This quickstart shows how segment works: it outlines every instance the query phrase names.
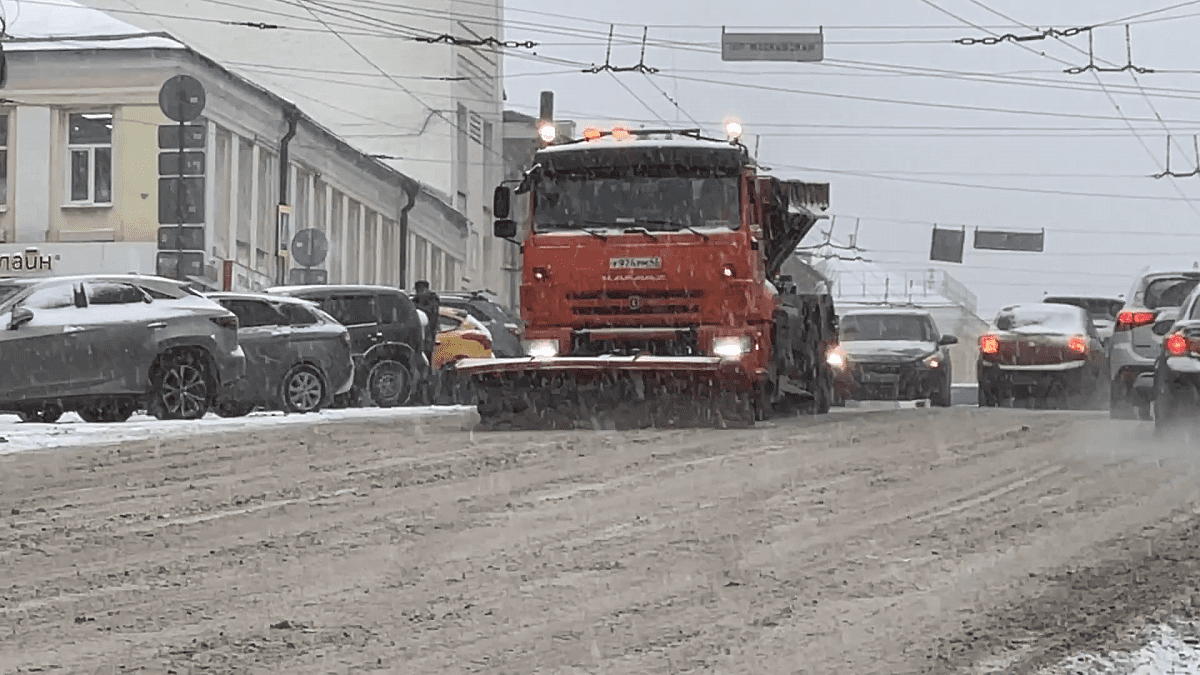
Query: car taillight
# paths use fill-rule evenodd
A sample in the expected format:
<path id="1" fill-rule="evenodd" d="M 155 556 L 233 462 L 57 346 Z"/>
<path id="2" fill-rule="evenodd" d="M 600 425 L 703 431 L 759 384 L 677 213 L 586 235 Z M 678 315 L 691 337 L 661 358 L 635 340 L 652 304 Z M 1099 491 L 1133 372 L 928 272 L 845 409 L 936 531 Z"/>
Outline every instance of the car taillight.
<path id="1" fill-rule="evenodd" d="M 1114 331 L 1124 331 L 1131 330 L 1136 327 L 1153 324 L 1158 314 L 1152 311 L 1138 311 L 1124 310 L 1118 316 Z"/>
<path id="2" fill-rule="evenodd" d="M 236 332 L 240 326 L 237 318 L 235 315 L 225 316 L 211 317 L 211 320 L 219 326 Z"/>
<path id="3" fill-rule="evenodd" d="M 1085 354 L 1088 349 L 1088 343 L 1087 339 L 1081 336 L 1071 336 L 1068 341 L 1068 349 L 1073 352 L 1080 354 Z"/>
<path id="4" fill-rule="evenodd" d="M 485 349 L 490 350 L 492 349 L 492 341 L 488 335 L 478 332 L 465 332 L 460 335 L 463 339 L 476 342 L 482 345 Z"/>
<path id="5" fill-rule="evenodd" d="M 1176 356 L 1181 356 L 1187 354 L 1190 349 L 1190 342 L 1182 333 L 1173 333 L 1165 342 L 1165 346 L 1169 354 Z"/>
<path id="6" fill-rule="evenodd" d="M 995 335 L 985 335 L 980 338 L 980 351 L 984 354 L 997 354 L 999 351 L 999 338 Z"/>

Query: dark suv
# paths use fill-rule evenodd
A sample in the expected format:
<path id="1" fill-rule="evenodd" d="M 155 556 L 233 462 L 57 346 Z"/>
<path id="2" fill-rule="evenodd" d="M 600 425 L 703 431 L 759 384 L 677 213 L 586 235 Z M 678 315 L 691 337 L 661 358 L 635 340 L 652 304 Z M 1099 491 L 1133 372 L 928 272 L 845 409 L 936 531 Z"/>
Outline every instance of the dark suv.
<path id="1" fill-rule="evenodd" d="M 143 406 L 160 419 L 197 419 L 203 417 L 222 391 L 235 385 L 245 372 L 245 355 L 238 343 L 238 320 L 232 312 L 168 279 L 130 275 L 108 275 L 27 279 L 0 279 L 0 410 L 17 412 L 24 421 L 55 422 L 64 410 L 74 410 L 87 422 L 123 422 Z"/>
<path id="2" fill-rule="evenodd" d="M 437 293 L 441 305 L 463 310 L 482 323 L 488 330 L 492 337 L 493 353 L 497 358 L 514 358 L 524 356 L 520 341 L 521 337 L 520 321 L 500 305 L 486 297 L 481 291 L 441 291 Z"/>
<path id="3" fill-rule="evenodd" d="M 351 405 L 372 404 L 384 407 L 404 405 L 412 399 L 417 383 L 431 380 L 430 366 L 423 352 L 424 338 L 421 322 L 413 302 L 403 290 L 381 286 L 332 285 L 284 286 L 267 289 L 267 293 L 300 298 L 314 302 L 349 330 L 355 365 L 355 385 L 347 398 L 341 398 L 336 402 Z"/>

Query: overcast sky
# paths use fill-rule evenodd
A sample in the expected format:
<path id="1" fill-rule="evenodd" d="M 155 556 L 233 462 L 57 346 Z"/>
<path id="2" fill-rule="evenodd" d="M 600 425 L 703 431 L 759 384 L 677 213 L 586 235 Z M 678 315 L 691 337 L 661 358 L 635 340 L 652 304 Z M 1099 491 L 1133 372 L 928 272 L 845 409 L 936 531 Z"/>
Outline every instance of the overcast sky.
<path id="1" fill-rule="evenodd" d="M 759 157 L 777 176 L 830 182 L 835 238 L 845 240 L 861 217 L 859 241 L 864 256 L 894 269 L 944 268 L 978 294 L 985 317 L 1006 303 L 1035 300 L 1048 293 L 1124 294 L 1142 269 L 1193 265 L 1200 257 L 1200 177 L 1156 180 L 1148 176 L 1164 170 L 1168 130 L 1174 140 L 1170 168 L 1181 174 L 1197 169 L 1194 134 L 1200 133 L 1200 57 L 1193 38 L 1200 26 L 1200 0 L 1037 2 L 1030 0 L 877 0 L 720 2 L 716 0 L 555 0 L 506 0 L 507 39 L 538 41 L 535 50 L 511 50 L 506 62 L 508 107 L 536 114 L 539 90 L 555 90 L 558 116 L 585 123 L 690 124 L 694 118 L 716 134 L 726 116 L 741 118 L 747 133 L 761 136 Z M 718 50 L 722 23 L 731 31 L 812 31 L 825 27 L 824 63 L 723 63 Z M 1160 72 L 1063 72 L 1067 67 L 1088 65 L 1088 34 L 1014 44 L 960 46 L 954 39 L 1094 25 L 1096 65 L 1108 68 L 1126 65 L 1125 22 L 1109 23 L 1174 5 L 1180 7 L 1131 19 L 1133 65 Z M 970 231 L 976 228 L 1046 231 L 1045 253 L 986 252 L 972 249 Z M 928 262 L 932 224 L 969 228 L 963 265 Z M 624 68 L 639 63 L 642 25 L 650 26 L 645 64 L 660 73 L 583 74 L 577 64 L 604 65 L 608 23 L 621 21 L 610 64 Z"/>

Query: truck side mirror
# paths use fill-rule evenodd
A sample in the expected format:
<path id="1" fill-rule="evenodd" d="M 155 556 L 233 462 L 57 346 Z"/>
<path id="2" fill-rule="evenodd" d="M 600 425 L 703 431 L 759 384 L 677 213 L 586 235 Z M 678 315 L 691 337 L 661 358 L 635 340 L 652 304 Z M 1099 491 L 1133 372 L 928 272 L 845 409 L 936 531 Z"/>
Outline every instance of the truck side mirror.
<path id="1" fill-rule="evenodd" d="M 953 345 L 958 343 L 958 337 L 951 335 L 943 335 L 938 342 L 939 346 L 946 346 Z"/>
<path id="2" fill-rule="evenodd" d="M 502 239 L 513 239 L 517 234 L 517 225 L 515 221 L 506 218 L 494 221 L 494 237 Z"/>
<path id="3" fill-rule="evenodd" d="M 493 216 L 497 219 L 501 220 L 508 219 L 511 214 L 511 190 L 507 187 L 502 185 L 496 187 L 493 196 Z"/>

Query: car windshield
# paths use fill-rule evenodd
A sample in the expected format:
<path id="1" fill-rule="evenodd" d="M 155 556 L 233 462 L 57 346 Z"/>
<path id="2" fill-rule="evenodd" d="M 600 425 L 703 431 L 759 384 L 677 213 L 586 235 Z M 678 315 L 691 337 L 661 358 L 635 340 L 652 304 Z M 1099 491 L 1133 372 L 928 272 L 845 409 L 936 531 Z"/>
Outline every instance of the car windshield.
<path id="1" fill-rule="evenodd" d="M 26 286 L 18 284 L 0 284 L 0 305 L 4 304 L 21 292 Z"/>
<path id="2" fill-rule="evenodd" d="M 717 227 L 736 230 L 740 222 L 739 209 L 740 202 L 737 177 L 656 177 L 642 176 L 596 177 L 572 174 L 541 178 L 534 190 L 534 227 L 539 232 L 596 228 L 644 229 L 648 231 L 675 231 L 686 228 Z"/>
<path id="3" fill-rule="evenodd" d="M 1148 283 L 1143 295 L 1143 305 L 1148 309 L 1157 309 L 1167 307 L 1179 307 L 1200 282 L 1200 278 L 1182 277 L 1167 277 L 1155 279 Z"/>
<path id="4" fill-rule="evenodd" d="M 925 317 L 917 315 L 895 314 L 856 314 L 845 316 L 841 323 L 841 341 L 933 341 Z"/>
<path id="5" fill-rule="evenodd" d="M 1078 333 L 1084 330 L 1080 312 L 1076 309 L 1043 305 L 1031 307 L 1015 307 L 1004 310 L 999 313 L 994 323 L 995 328 L 1000 331 L 1039 334 L 1049 333 L 1056 334 Z"/>

